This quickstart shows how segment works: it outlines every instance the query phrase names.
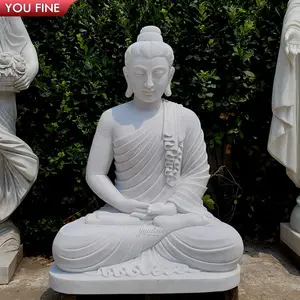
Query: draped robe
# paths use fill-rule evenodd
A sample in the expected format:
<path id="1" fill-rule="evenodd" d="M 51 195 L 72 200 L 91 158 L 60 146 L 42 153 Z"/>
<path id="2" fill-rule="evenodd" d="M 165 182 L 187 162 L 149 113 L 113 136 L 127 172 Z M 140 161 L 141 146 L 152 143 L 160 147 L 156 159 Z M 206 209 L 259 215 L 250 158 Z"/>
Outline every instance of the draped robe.
<path id="1" fill-rule="evenodd" d="M 170 202 L 174 203 L 179 214 L 185 214 L 192 213 L 201 216 L 207 216 L 209 224 L 202 226 L 196 226 L 183 228 L 165 235 L 162 229 L 151 225 L 151 221 L 141 221 L 141 224 L 122 226 L 122 218 L 131 218 L 108 205 L 91 215 L 100 219 L 108 215 L 116 221 L 111 225 L 102 225 L 90 224 L 86 221 L 90 216 L 82 218 L 64 226 L 56 236 L 53 246 L 53 256 L 58 267 L 68 272 L 86 272 L 108 276 L 119 276 L 123 275 L 132 276 L 139 274 L 166 274 L 192 272 L 199 270 L 214 271 L 226 271 L 233 270 L 237 265 L 243 252 L 243 246 L 241 238 L 237 232 L 231 227 L 214 218 L 205 208 L 201 199 L 206 190 L 206 185 L 209 178 L 209 169 L 203 133 L 198 117 L 191 111 L 178 104 L 164 100 L 162 108 L 151 121 L 134 132 L 117 138 L 113 142 L 114 159 L 116 167 L 116 175 L 115 186 L 127 198 L 152 203 L 163 203 Z M 143 234 L 156 236 L 157 242 L 144 251 L 140 250 L 148 243 Z"/>
<path id="2" fill-rule="evenodd" d="M 38 159 L 31 149 L 26 143 L 16 136 L 16 131 L 15 126 L 17 115 L 17 111 L 15 97 L 15 93 L 3 90 L 0 88 L 0 223 L 7 219 L 19 205 L 30 189 L 37 176 L 38 168 Z M 0 57 L 2 52 L 8 52 L 20 55 L 29 40 L 28 34 L 23 24 L 17 23 L 22 21 L 20 17 L 0 17 Z M 13 22 L 18 22 L 14 24 L 20 29 L 24 29 L 23 35 L 16 34 L 12 25 Z M 1 66 L 0 67 L 0 82 L 1 80 Z"/>
<path id="3" fill-rule="evenodd" d="M 300 0 L 289 0 L 288 7 L 284 18 L 281 36 L 281 40 L 277 63 L 273 87 L 272 104 L 272 110 L 273 114 L 270 129 L 268 145 L 268 150 L 271 155 L 286 168 L 287 174 L 297 187 L 300 187 L 300 160 L 299 115 L 299 98 L 300 76 L 299 69 L 300 63 L 300 59 L 299 55 L 294 55 L 290 53 L 288 57 L 285 51 L 286 44 L 285 37 L 286 32 L 292 27 L 300 32 L 300 23 L 299 19 L 300 13 Z"/>

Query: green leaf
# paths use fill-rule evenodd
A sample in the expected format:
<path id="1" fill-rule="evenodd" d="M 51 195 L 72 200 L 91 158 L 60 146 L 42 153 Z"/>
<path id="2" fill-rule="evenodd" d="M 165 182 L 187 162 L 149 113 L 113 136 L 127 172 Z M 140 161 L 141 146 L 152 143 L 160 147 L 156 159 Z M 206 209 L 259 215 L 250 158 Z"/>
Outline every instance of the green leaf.
<path id="1" fill-rule="evenodd" d="M 215 204 L 213 200 L 213 199 L 210 198 L 210 195 L 206 194 L 208 195 L 203 196 L 202 199 L 204 203 L 204 204 L 208 209 L 213 210 L 214 210 L 214 204 Z"/>
<path id="2" fill-rule="evenodd" d="M 255 78 L 255 74 L 253 72 L 246 70 L 248 71 L 244 71 L 244 72 L 247 76 L 251 78 Z"/>

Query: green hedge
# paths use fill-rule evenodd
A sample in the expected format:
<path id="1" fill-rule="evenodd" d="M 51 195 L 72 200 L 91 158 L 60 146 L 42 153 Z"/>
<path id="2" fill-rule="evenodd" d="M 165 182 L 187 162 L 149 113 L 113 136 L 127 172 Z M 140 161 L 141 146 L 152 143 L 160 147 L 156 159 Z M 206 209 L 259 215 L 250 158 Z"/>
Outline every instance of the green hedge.
<path id="1" fill-rule="evenodd" d="M 279 222 L 287 218 L 294 203 L 296 190 L 286 176 L 283 168 L 271 159 L 266 150 L 271 114 L 271 93 L 280 37 L 281 27 L 286 4 L 278 0 L 239 1 L 213 0 L 208 1 L 170 0 L 153 1 L 127 0 L 94 1 L 78 0 L 70 9 L 65 17 L 53 18 L 29 18 L 24 21 L 39 54 L 40 71 L 31 88 L 18 96 L 19 119 L 18 124 L 18 135 L 31 145 L 40 160 L 39 176 L 33 188 L 14 215 L 15 222 L 20 226 L 24 243 L 29 252 L 50 253 L 54 235 L 63 223 L 94 210 L 101 205 L 85 183 L 84 175 L 89 149 L 98 119 L 103 110 L 126 101 L 125 94 L 126 87 L 122 72 L 126 47 L 135 40 L 142 26 L 152 24 L 161 27 L 164 38 L 174 49 L 176 72 L 174 77 L 172 100 L 193 109 L 200 117 L 205 134 L 214 172 L 218 167 L 226 166 L 211 179 L 208 192 L 216 204 L 213 212 L 223 220 L 232 224 L 245 236 L 269 238 L 276 234 Z"/>

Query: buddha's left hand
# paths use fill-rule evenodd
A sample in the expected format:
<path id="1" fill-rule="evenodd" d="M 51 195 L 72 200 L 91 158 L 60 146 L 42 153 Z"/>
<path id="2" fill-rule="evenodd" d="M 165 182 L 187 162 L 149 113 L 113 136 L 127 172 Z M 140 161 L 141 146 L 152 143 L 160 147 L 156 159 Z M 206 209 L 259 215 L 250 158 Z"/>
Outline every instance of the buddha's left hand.
<path id="1" fill-rule="evenodd" d="M 173 203 L 169 202 L 167 203 L 155 203 L 150 205 L 147 214 L 137 213 L 132 213 L 131 216 L 136 217 L 142 220 L 150 220 L 154 219 L 154 217 L 161 215 L 166 215 L 170 216 L 178 214 L 177 213 L 177 209 L 176 207 Z"/>

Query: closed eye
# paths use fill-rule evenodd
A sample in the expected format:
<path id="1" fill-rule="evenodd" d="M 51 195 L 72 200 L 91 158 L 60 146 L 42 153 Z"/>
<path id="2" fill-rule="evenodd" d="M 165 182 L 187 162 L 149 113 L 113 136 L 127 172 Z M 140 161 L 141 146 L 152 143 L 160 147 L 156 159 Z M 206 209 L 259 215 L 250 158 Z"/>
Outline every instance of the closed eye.
<path id="1" fill-rule="evenodd" d="M 166 72 L 162 70 L 160 71 L 156 71 L 154 74 L 155 77 L 160 77 L 164 75 L 165 73 Z"/>
<path id="2" fill-rule="evenodd" d="M 147 70 L 141 67 L 138 67 L 138 66 L 134 68 L 134 74 L 137 76 L 141 76 L 145 75 L 145 74 Z"/>
<path id="3" fill-rule="evenodd" d="M 153 76 L 156 77 L 161 77 L 168 71 L 164 68 L 160 67 L 156 68 L 155 69 L 153 72 Z"/>

